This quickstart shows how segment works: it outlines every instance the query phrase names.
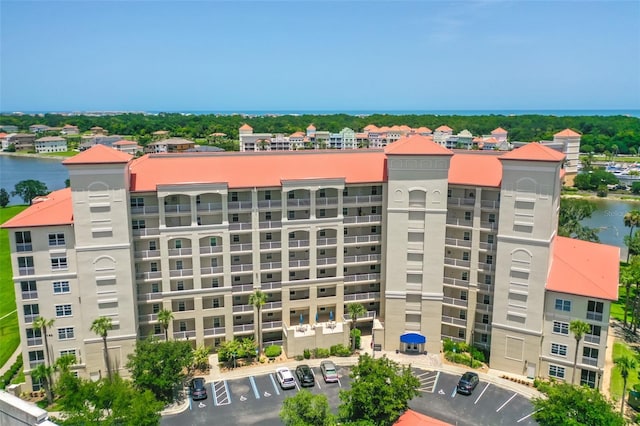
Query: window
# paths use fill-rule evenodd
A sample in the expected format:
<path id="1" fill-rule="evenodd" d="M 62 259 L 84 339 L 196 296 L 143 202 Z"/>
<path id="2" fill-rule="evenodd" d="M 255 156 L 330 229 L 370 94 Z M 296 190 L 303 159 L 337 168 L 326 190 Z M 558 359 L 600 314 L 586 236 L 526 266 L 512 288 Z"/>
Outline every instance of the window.
<path id="1" fill-rule="evenodd" d="M 323 249 L 321 249 L 320 251 L 319 249 L 319 254 L 320 256 L 324 256 L 326 253 L 327 252 Z"/>
<path id="2" fill-rule="evenodd" d="M 581 378 L 580 385 L 585 385 L 590 387 L 591 388 L 595 388 L 596 380 L 596 371 L 584 370 L 585 369 L 581 370 Z"/>
<path id="3" fill-rule="evenodd" d="M 181 249 L 182 247 L 182 240 L 178 239 L 176 240 L 175 241 L 175 248 L 177 249 Z"/>
<path id="4" fill-rule="evenodd" d="M 326 198 L 326 194 L 325 189 L 320 189 L 318 192 L 318 197 L 321 198 Z"/>
<path id="5" fill-rule="evenodd" d="M 320 209 L 319 212 L 319 217 L 325 217 L 326 215 L 326 210 L 324 209 Z"/>
<path id="6" fill-rule="evenodd" d="M 485 295 L 487 294 L 483 295 L 483 304 L 487 305 L 490 304 L 491 298 L 490 300 L 490 295 Z"/>
<path id="7" fill-rule="evenodd" d="M 372 226 L 371 229 L 371 233 L 375 234 L 379 231 L 378 230 L 377 226 Z"/>
<path id="8" fill-rule="evenodd" d="M 555 309 L 558 310 L 568 312 L 572 311 L 571 310 L 571 301 L 569 300 L 559 299 L 555 299 Z"/>
<path id="9" fill-rule="evenodd" d="M 149 241 L 149 250 L 157 250 L 157 246 L 156 241 Z"/>
<path id="10" fill-rule="evenodd" d="M 599 349 L 586 346 L 584 347 L 583 348 L 583 357 L 594 361 L 593 364 L 597 364 L 597 360 L 599 355 Z M 591 362 L 587 362 L 590 363 L 591 365 Z"/>
<path id="11" fill-rule="evenodd" d="M 20 281 L 22 296 L 23 299 L 32 299 L 37 298 L 37 288 L 36 281 Z"/>
<path id="12" fill-rule="evenodd" d="M 463 235 L 463 240 L 465 241 L 469 241 L 470 239 L 470 233 L 467 231 L 465 231 Z"/>
<path id="13" fill-rule="evenodd" d="M 566 357 L 567 353 L 567 346 L 562 344 L 552 343 L 551 346 L 551 354 L 560 356 L 565 357 Z"/>
<path id="14" fill-rule="evenodd" d="M 466 272 L 462 272 L 461 277 L 462 281 L 468 281 L 468 272 L 464 271 Z"/>
<path id="15" fill-rule="evenodd" d="M 178 304 L 178 311 L 185 311 L 186 309 L 186 305 L 184 301 L 179 301 Z M 180 330 L 183 331 L 185 330 Z"/>
<path id="16" fill-rule="evenodd" d="M 491 275 L 485 275 L 484 278 L 484 283 L 488 285 L 491 285 L 492 283 L 492 279 Z"/>
<path id="17" fill-rule="evenodd" d="M 219 299 L 215 298 L 213 300 L 213 305 L 212 303 L 213 308 L 218 308 L 220 307 L 220 303 Z"/>
<path id="18" fill-rule="evenodd" d="M 64 233 L 50 233 L 48 236 L 49 245 L 50 247 L 55 246 L 64 246 L 65 244 L 65 237 Z"/>
<path id="19" fill-rule="evenodd" d="M 464 220 L 467 221 L 471 221 L 472 219 L 472 212 L 467 211 L 465 212 L 464 213 Z"/>
<path id="20" fill-rule="evenodd" d="M 42 364 L 44 364 L 44 351 L 42 350 L 39 350 L 35 351 L 30 351 L 29 354 L 29 358 L 30 366 L 32 369 L 37 367 L 37 365 Z"/>
<path id="21" fill-rule="evenodd" d="M 271 200 L 271 192 L 270 190 L 266 190 L 264 193 L 264 199 L 267 200 Z"/>
<path id="22" fill-rule="evenodd" d="M 265 240 L 267 241 L 271 241 L 272 239 L 272 233 L 266 233 L 265 236 Z"/>
<path id="23" fill-rule="evenodd" d="M 486 263 L 490 265 L 493 264 L 493 255 L 486 255 Z"/>
<path id="24" fill-rule="evenodd" d="M 179 281 L 176 283 L 177 291 L 183 291 L 184 289 L 184 281 Z"/>
<path id="25" fill-rule="evenodd" d="M 290 232 L 289 235 L 289 239 L 295 239 L 295 232 Z"/>
<path id="26" fill-rule="evenodd" d="M 41 329 L 37 328 L 27 328 L 26 330 L 27 344 L 29 346 L 41 345 L 42 343 L 42 333 Z"/>
<path id="27" fill-rule="evenodd" d="M 30 231 L 15 232 L 16 244 L 17 252 L 32 251 L 32 244 Z"/>
<path id="28" fill-rule="evenodd" d="M 343 208 L 343 216 L 347 216 L 348 214 L 348 208 Z"/>
<path id="29" fill-rule="evenodd" d="M 230 193 L 231 199 L 232 202 L 237 202 L 238 200 L 238 193 L 236 192 L 232 192 Z"/>
<path id="30" fill-rule="evenodd" d="M 187 330 L 186 322 L 182 321 L 180 321 L 179 324 L 179 331 L 184 332 L 188 331 Z"/>
<path id="31" fill-rule="evenodd" d="M 183 268 L 183 262 L 182 260 L 178 260 L 177 262 L 176 260 L 176 269 L 178 270 L 182 270 Z"/>
<path id="32" fill-rule="evenodd" d="M 567 323 L 558 321 L 554 321 L 553 324 L 553 333 L 567 335 L 569 334 L 569 324 Z"/>
<path id="33" fill-rule="evenodd" d="M 152 313 L 158 313 L 160 310 L 160 305 L 158 304 L 152 304 Z"/>
<path id="34" fill-rule="evenodd" d="M 494 213 L 490 213 L 488 216 L 488 222 L 491 223 L 495 223 L 496 219 L 496 218 Z"/>
<path id="35" fill-rule="evenodd" d="M 132 220 L 132 229 L 136 230 L 139 229 L 145 229 L 146 227 L 145 220 Z"/>
<path id="36" fill-rule="evenodd" d="M 72 308 L 70 304 L 66 304 L 64 305 L 56 305 L 55 308 L 56 313 L 56 317 L 67 317 L 72 316 Z"/>
<path id="37" fill-rule="evenodd" d="M 161 334 L 163 333 L 161 324 L 154 324 L 154 334 Z"/>
<path id="38" fill-rule="evenodd" d="M 563 367 L 558 366 L 554 365 L 549 365 L 549 371 L 548 375 L 551 377 L 559 378 L 560 379 L 564 379 L 565 375 L 565 368 Z"/>
<path id="39" fill-rule="evenodd" d="M 371 195 L 377 195 L 378 189 L 378 187 L 374 186 L 371 189 Z"/>
<path id="40" fill-rule="evenodd" d="M 219 279 L 217 278 L 213 278 L 212 281 L 212 287 L 217 288 L 215 287 L 219 287 Z"/>
<path id="41" fill-rule="evenodd" d="M 460 293 L 460 299 L 463 300 L 467 300 L 468 296 L 467 291 L 463 290 Z"/>
<path id="42" fill-rule="evenodd" d="M 604 306 L 603 302 L 594 301 L 589 299 L 587 309 L 587 314 L 586 318 L 592 320 L 599 321 L 603 321 L 603 310 Z"/>
<path id="43" fill-rule="evenodd" d="M 153 272 L 157 272 L 158 270 L 158 266 L 157 262 L 151 262 L 150 265 L 150 271 Z"/>
<path id="44" fill-rule="evenodd" d="M 239 243 L 240 241 L 240 236 L 236 234 L 232 236 L 232 241 L 235 243 Z"/>
<path id="45" fill-rule="evenodd" d="M 210 246 L 213 247 L 217 246 L 217 238 L 215 237 L 211 237 L 210 240 Z"/>
<path id="46" fill-rule="evenodd" d="M 348 189 L 346 188 L 344 188 L 342 192 L 343 197 L 348 196 Z"/>
<path id="47" fill-rule="evenodd" d="M 480 335 L 480 339 L 481 343 L 488 343 L 488 335 L 484 333 L 483 333 L 481 334 Z"/>
<path id="48" fill-rule="evenodd" d="M 51 258 L 51 266 L 52 270 L 62 270 L 67 269 L 67 260 L 66 256 L 64 257 L 57 257 Z"/>
<path id="49" fill-rule="evenodd" d="M 32 304 L 28 305 L 24 305 L 23 308 L 24 313 L 25 317 L 25 323 L 29 323 L 33 322 L 33 320 L 39 316 L 39 305 L 37 304 Z"/>
<path id="50" fill-rule="evenodd" d="M 319 236 L 321 237 L 325 237 L 326 235 L 326 231 L 324 230 L 320 230 L 319 232 Z"/>
<path id="51" fill-rule="evenodd" d="M 483 314 L 482 316 L 482 320 L 481 320 L 483 324 L 488 324 L 489 322 L 489 315 L 487 314 Z"/>
<path id="52" fill-rule="evenodd" d="M 377 207 L 375 206 L 374 205 L 371 209 L 371 214 L 377 214 Z"/>
<path id="53" fill-rule="evenodd" d="M 70 288 L 69 283 L 68 281 L 55 281 L 57 282 L 53 282 L 53 293 L 56 294 L 65 294 L 70 292 Z"/>
<path id="54" fill-rule="evenodd" d="M 448 189 L 447 193 L 447 197 L 450 198 L 451 198 L 452 194 L 452 190 L 450 189 Z"/>
<path id="55" fill-rule="evenodd" d="M 289 191 L 291 192 L 288 192 L 288 199 L 294 199 L 295 197 L 295 193 L 293 191 Z"/>
<path id="56" fill-rule="evenodd" d="M 467 261 L 469 261 L 470 257 L 470 256 L 469 252 L 463 252 L 462 260 Z"/>
<path id="57" fill-rule="evenodd" d="M 493 234 L 489 234 L 488 236 L 487 234 L 487 243 L 490 244 L 494 244 L 494 236 Z"/>
<path id="58" fill-rule="evenodd" d="M 201 197 L 202 196 L 198 195 L 196 197 L 196 204 L 201 204 Z"/>
<path id="59" fill-rule="evenodd" d="M 293 219 L 295 218 L 295 211 L 288 211 L 288 219 L 292 220 Z"/>
<path id="60" fill-rule="evenodd" d="M 343 232 L 343 235 L 346 236 L 348 235 L 348 230 L 346 227 Z"/>
<path id="61" fill-rule="evenodd" d="M 130 203 L 131 207 L 144 207 L 144 198 L 140 197 L 133 197 L 130 199 Z"/>
<path id="62" fill-rule="evenodd" d="M 232 220 L 230 221 L 234 222 L 238 222 L 239 220 L 239 215 L 234 213 L 233 215 L 232 213 Z"/>
<path id="63" fill-rule="evenodd" d="M 266 212 L 265 215 L 265 220 L 269 221 L 272 220 L 272 213 L 270 212 Z"/>
<path id="64" fill-rule="evenodd" d="M 34 267 L 33 257 L 29 256 L 30 257 L 18 257 L 18 265 L 21 270 L 21 276 L 25 272 L 27 272 Z M 30 271 L 32 273 L 35 271 Z"/>
<path id="65" fill-rule="evenodd" d="M 60 350 L 59 355 L 60 353 L 60 357 L 68 355 L 76 357 L 76 350 L 74 349 L 63 349 L 65 350 Z"/>
<path id="66" fill-rule="evenodd" d="M 159 283 L 152 283 L 151 286 L 151 292 L 154 293 L 159 293 L 159 287 L 160 289 Z"/>
<path id="67" fill-rule="evenodd" d="M 58 328 L 58 339 L 60 340 L 64 340 L 73 339 L 74 337 L 74 331 L 73 327 L 64 327 L 62 328 Z"/>

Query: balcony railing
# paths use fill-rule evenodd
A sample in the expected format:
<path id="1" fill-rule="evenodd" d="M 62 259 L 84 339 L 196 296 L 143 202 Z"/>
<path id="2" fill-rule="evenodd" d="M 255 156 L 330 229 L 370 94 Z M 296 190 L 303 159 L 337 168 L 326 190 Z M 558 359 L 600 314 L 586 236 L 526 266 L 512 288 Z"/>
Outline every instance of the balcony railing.
<path id="1" fill-rule="evenodd" d="M 262 229 L 270 229 L 281 228 L 282 226 L 282 222 L 280 221 L 262 221 L 260 222 L 259 223 L 259 228 Z"/>
<path id="2" fill-rule="evenodd" d="M 357 196 L 343 196 L 343 205 L 358 205 L 374 203 L 382 203 L 382 195 L 361 195 Z"/>
<path id="3" fill-rule="evenodd" d="M 331 257 L 327 258 L 318 258 L 316 262 L 316 263 L 318 266 L 323 265 L 334 265 L 337 263 L 337 259 L 334 257 Z"/>
<path id="4" fill-rule="evenodd" d="M 25 323 L 31 323 L 37 319 L 40 315 L 38 314 L 26 314 L 24 315 Z"/>
<path id="5" fill-rule="evenodd" d="M 134 236 L 153 236 L 161 234 L 158 228 L 143 228 L 141 229 L 133 229 L 132 232 Z"/>
<path id="6" fill-rule="evenodd" d="M 491 306 L 490 304 L 478 303 L 476 305 L 476 311 L 485 312 L 490 312 L 491 310 Z"/>
<path id="7" fill-rule="evenodd" d="M 281 208 L 282 204 L 282 200 L 261 200 L 259 201 L 258 202 L 258 207 L 261 208 Z"/>
<path id="8" fill-rule="evenodd" d="M 468 240 L 453 238 L 445 238 L 445 244 L 450 246 L 463 247 L 471 247 L 471 242 L 472 241 Z"/>
<path id="9" fill-rule="evenodd" d="M 236 333 L 253 332 L 254 330 L 254 324 L 245 324 L 241 325 L 234 325 L 233 328 L 233 332 Z"/>
<path id="10" fill-rule="evenodd" d="M 598 362 L 598 360 L 597 358 L 585 357 L 583 355 L 582 360 L 582 364 L 587 365 L 593 366 L 597 366 Z"/>
<path id="11" fill-rule="evenodd" d="M 231 265 L 231 271 L 233 272 L 237 272 L 252 271 L 253 269 L 253 265 L 251 264 L 238 264 L 236 265 Z"/>
<path id="12" fill-rule="evenodd" d="M 251 243 L 246 243 L 242 244 L 233 244 L 229 247 L 231 252 L 245 251 L 251 251 L 253 247 Z"/>
<path id="13" fill-rule="evenodd" d="M 17 242 L 16 247 L 17 252 L 31 252 L 32 250 L 32 243 L 18 243 Z"/>
<path id="14" fill-rule="evenodd" d="M 204 336 L 206 337 L 210 336 L 225 335 L 225 327 L 216 327 L 212 328 L 208 328 L 204 329 Z"/>
<path id="15" fill-rule="evenodd" d="M 594 344 L 600 344 L 600 336 L 594 335 L 586 334 L 582 337 L 584 338 L 584 342 Z"/>
<path id="16" fill-rule="evenodd" d="M 38 365 L 44 364 L 45 362 L 44 358 L 43 360 L 37 360 L 29 361 L 30 369 L 32 369 L 32 370 L 38 367 Z"/>
<path id="17" fill-rule="evenodd" d="M 471 220 L 467 220 L 447 217 L 446 222 L 447 224 L 452 225 L 459 226 L 470 227 L 472 226 L 472 222 Z"/>
<path id="18" fill-rule="evenodd" d="M 147 258 L 160 257 L 160 251 L 158 250 L 145 250 L 141 251 L 136 251 L 134 254 L 135 258 Z"/>
<path id="19" fill-rule="evenodd" d="M 443 315 L 442 316 L 442 322 L 445 323 L 463 327 L 467 326 L 466 325 L 466 320 L 449 316 Z"/>
<path id="20" fill-rule="evenodd" d="M 368 320 L 375 319 L 376 315 L 376 311 L 367 311 L 364 315 L 360 316 L 357 317 L 357 321 L 363 321 Z M 347 321 L 351 319 L 351 315 L 349 314 L 344 314 L 343 317 L 343 321 Z"/>
<path id="21" fill-rule="evenodd" d="M 31 338 L 27 338 L 27 346 L 39 346 L 43 344 L 43 338 L 41 337 L 33 337 Z"/>
<path id="22" fill-rule="evenodd" d="M 141 314 L 138 316 L 138 320 L 141 322 L 157 321 L 156 320 L 158 319 L 158 315 L 157 313 L 155 314 Z"/>
<path id="23" fill-rule="evenodd" d="M 282 262 L 268 262 L 264 263 L 261 263 L 260 265 L 260 269 L 264 271 L 264 270 L 268 270 L 281 269 L 282 267 Z"/>
<path id="24" fill-rule="evenodd" d="M 493 243 L 484 242 L 480 242 L 479 244 L 479 248 L 483 250 L 486 250 L 493 251 L 495 246 Z"/>
<path id="25" fill-rule="evenodd" d="M 287 206 L 290 207 L 303 207 L 310 206 L 310 199 L 288 199 L 287 202 Z"/>
<path id="26" fill-rule="evenodd" d="M 318 197 L 317 199 L 316 197 L 316 206 L 337 206 L 338 204 L 338 198 L 336 197 L 328 197 L 322 198 Z"/>
<path id="27" fill-rule="evenodd" d="M 187 213 L 191 212 L 191 205 L 189 204 L 179 204 L 171 205 L 169 204 L 164 206 L 165 212 L 166 213 Z"/>
<path id="28" fill-rule="evenodd" d="M 316 244 L 317 246 L 321 246 L 336 245 L 337 243 L 337 238 L 318 238 Z"/>
<path id="29" fill-rule="evenodd" d="M 495 265 L 491 263 L 479 262 L 478 263 L 478 269 L 483 271 L 487 271 L 489 272 L 495 270 Z"/>
<path id="30" fill-rule="evenodd" d="M 252 229 L 252 225 L 251 223 L 241 222 L 232 222 L 230 223 L 229 224 L 229 229 L 232 230 L 248 230 Z"/>
<path id="31" fill-rule="evenodd" d="M 137 299 L 138 301 L 142 301 L 159 300 L 163 297 L 161 292 L 154 292 L 156 293 L 151 292 L 153 293 L 148 293 L 138 294 Z"/>
<path id="32" fill-rule="evenodd" d="M 492 290 L 492 285 L 482 283 L 478 283 L 477 286 L 480 291 L 489 292 L 493 291 Z"/>
<path id="33" fill-rule="evenodd" d="M 357 301 L 372 300 L 376 300 L 380 298 L 380 292 L 366 292 L 364 293 L 360 293 L 344 294 L 344 301 Z"/>
<path id="34" fill-rule="evenodd" d="M 232 288 L 232 292 L 235 293 L 248 292 L 252 292 L 253 290 L 253 284 L 244 284 L 242 285 L 233 285 Z"/>
<path id="35" fill-rule="evenodd" d="M 204 267 L 200 268 L 200 271 L 201 275 L 219 274 L 223 273 L 223 267 L 219 266 L 215 267 Z"/>
<path id="36" fill-rule="evenodd" d="M 469 286 L 469 281 L 455 278 L 447 277 L 443 277 L 443 282 L 448 285 L 452 285 L 456 287 L 464 288 L 468 288 Z"/>
<path id="37" fill-rule="evenodd" d="M 473 206 L 475 203 L 475 198 L 461 198 L 451 197 L 453 198 L 448 198 L 448 206 Z"/>
<path id="38" fill-rule="evenodd" d="M 381 215 L 366 215 L 362 216 L 345 216 L 344 219 L 344 223 L 365 223 L 380 222 L 381 220 Z"/>
<path id="39" fill-rule="evenodd" d="M 201 204 L 197 204 L 197 211 L 200 212 L 216 212 L 221 213 L 222 211 L 222 203 L 199 203 Z"/>
<path id="40" fill-rule="evenodd" d="M 196 330 L 191 330 L 187 331 L 182 331 L 174 332 L 172 337 L 176 340 L 180 339 L 195 338 L 196 334 Z"/>
<path id="41" fill-rule="evenodd" d="M 499 209 L 500 203 L 499 201 L 483 200 L 481 202 L 481 207 L 484 209 Z"/>
<path id="42" fill-rule="evenodd" d="M 278 289 L 282 288 L 282 283 L 280 282 L 270 282 L 266 283 L 262 283 L 261 285 L 261 289 L 264 290 L 271 290 Z"/>
<path id="43" fill-rule="evenodd" d="M 304 260 L 293 260 L 289 261 L 289 266 L 290 268 L 303 267 L 308 267 L 310 263 L 311 262 L 307 259 L 302 259 Z"/>
<path id="44" fill-rule="evenodd" d="M 38 292 L 36 291 L 22 291 L 21 293 L 23 301 L 24 300 L 38 299 Z"/>
<path id="45" fill-rule="evenodd" d="M 168 255 L 171 256 L 189 256 L 193 253 L 191 248 L 180 248 L 178 249 L 169 249 L 168 251 Z"/>
<path id="46" fill-rule="evenodd" d="M 288 246 L 291 248 L 302 247 L 308 247 L 309 245 L 309 240 L 289 240 Z"/>
<path id="47" fill-rule="evenodd" d="M 381 236 L 379 235 L 363 235 L 359 236 L 345 236 L 344 239 L 344 243 L 346 244 L 361 243 L 377 243 L 381 241 Z"/>
<path id="48" fill-rule="evenodd" d="M 230 211 L 247 210 L 251 210 L 252 208 L 252 202 L 250 201 L 231 201 L 229 202 L 228 203 L 228 210 Z"/>
<path id="49" fill-rule="evenodd" d="M 264 250 L 275 249 L 280 249 L 282 245 L 280 241 L 267 241 L 269 242 L 264 242 L 260 243 L 260 249 Z"/>
<path id="50" fill-rule="evenodd" d="M 265 310 L 281 309 L 282 307 L 282 302 L 280 301 L 275 301 L 273 302 L 268 302 L 263 305 L 262 309 Z"/>
<path id="51" fill-rule="evenodd" d="M 35 273 L 35 268 L 33 267 L 20 267 L 18 268 L 19 272 L 20 277 L 21 276 L 30 275 L 34 275 Z"/>
<path id="52" fill-rule="evenodd" d="M 479 323 L 475 323 L 474 326 L 474 331 L 479 332 L 490 332 L 491 328 L 490 324 Z"/>
<path id="53" fill-rule="evenodd" d="M 381 260 L 381 254 L 371 254 L 369 255 L 346 256 L 344 258 L 344 263 L 352 263 L 373 262 L 377 262 Z"/>
<path id="54" fill-rule="evenodd" d="M 254 310 L 254 306 L 250 304 L 246 305 L 234 305 L 232 309 L 233 313 L 237 313 L 253 311 Z"/>
<path id="55" fill-rule="evenodd" d="M 140 214 L 157 214 L 159 211 L 159 206 L 155 205 L 157 206 L 147 206 L 135 207 L 131 207 L 131 214 L 139 215 Z"/>
<path id="56" fill-rule="evenodd" d="M 150 272 L 142 272 L 136 273 L 136 278 L 139 279 L 156 279 L 161 278 L 163 272 L 159 271 L 152 271 Z"/>
<path id="57" fill-rule="evenodd" d="M 200 254 L 204 254 L 219 253 L 223 251 L 223 247 L 221 246 L 201 246 L 200 249 Z"/>
<path id="58" fill-rule="evenodd" d="M 586 315 L 586 319 L 591 320 L 597 321 L 601 322 L 603 319 L 603 314 L 601 313 L 596 312 L 588 311 Z"/>
<path id="59" fill-rule="evenodd" d="M 447 265 L 449 265 L 468 268 L 470 265 L 470 261 L 467 260 L 457 259 L 449 257 L 445 257 L 443 262 Z"/>
<path id="60" fill-rule="evenodd" d="M 443 297 L 443 303 L 446 304 L 466 308 L 468 304 L 466 300 L 449 297 L 444 296 L 446 297 Z"/>
<path id="61" fill-rule="evenodd" d="M 269 322 L 263 322 L 262 325 L 262 330 L 280 329 L 284 326 L 282 321 L 271 321 Z"/>
<path id="62" fill-rule="evenodd" d="M 483 229 L 489 229 L 493 230 L 498 228 L 498 224 L 495 222 L 485 221 L 481 221 L 480 223 L 480 227 Z"/>
<path id="63" fill-rule="evenodd" d="M 180 277 L 193 276 L 193 269 L 178 269 L 174 270 L 170 270 L 170 277 Z"/>
<path id="64" fill-rule="evenodd" d="M 380 280 L 380 273 L 370 273 L 366 274 L 362 274 L 346 275 L 344 277 L 344 281 L 347 282 L 369 281 L 373 281 Z"/>

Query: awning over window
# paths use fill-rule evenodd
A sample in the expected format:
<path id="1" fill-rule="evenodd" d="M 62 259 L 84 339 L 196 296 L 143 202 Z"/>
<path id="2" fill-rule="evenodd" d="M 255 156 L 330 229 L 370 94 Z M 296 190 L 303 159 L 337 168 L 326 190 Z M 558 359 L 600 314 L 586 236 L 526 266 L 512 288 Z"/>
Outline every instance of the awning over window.
<path id="1" fill-rule="evenodd" d="M 400 336 L 400 340 L 402 343 L 415 344 L 422 344 L 426 343 L 426 337 L 418 333 L 406 333 Z"/>

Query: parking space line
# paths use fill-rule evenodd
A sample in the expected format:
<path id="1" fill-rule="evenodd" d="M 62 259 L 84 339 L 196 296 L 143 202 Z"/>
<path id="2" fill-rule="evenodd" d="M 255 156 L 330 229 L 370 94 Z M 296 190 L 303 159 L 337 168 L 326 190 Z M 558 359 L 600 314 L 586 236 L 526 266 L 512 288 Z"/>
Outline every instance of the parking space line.
<path id="1" fill-rule="evenodd" d="M 189 400 L 189 409 L 192 410 L 192 399 L 190 395 Z"/>
<path id="2" fill-rule="evenodd" d="M 227 404 L 230 404 L 231 402 L 231 394 L 230 394 L 227 381 L 225 379 L 224 384 L 224 385 L 226 393 L 227 400 Z"/>
<path id="3" fill-rule="evenodd" d="M 317 379 L 316 375 L 313 369 L 314 368 L 310 368 L 311 372 L 314 377 L 314 381 L 316 382 L 319 389 L 321 389 L 320 383 Z"/>
<path id="4" fill-rule="evenodd" d="M 280 393 L 277 385 L 275 380 L 273 376 L 273 374 L 269 374 L 269 376 L 271 380 L 272 384 L 277 395 L 280 395 Z"/>
<path id="5" fill-rule="evenodd" d="M 215 406 L 218 406 L 217 395 L 215 389 L 215 382 L 212 382 L 210 385 L 214 403 Z"/>
<path id="6" fill-rule="evenodd" d="M 487 384 L 475 401 L 474 404 L 474 405 L 478 403 L 478 402 L 481 398 L 487 389 L 490 385 L 490 383 L 487 383 Z"/>
<path id="7" fill-rule="evenodd" d="M 250 382 L 253 389 L 254 394 L 256 398 L 256 399 L 260 399 L 260 395 L 255 382 L 255 378 L 252 376 L 250 376 Z"/>
<path id="8" fill-rule="evenodd" d="M 496 412 L 498 412 L 503 408 L 512 400 L 517 396 L 517 393 L 513 393 L 515 394 L 510 397 L 510 398 L 497 409 Z"/>
<path id="9" fill-rule="evenodd" d="M 294 380 L 294 383 L 297 391 L 300 391 L 300 388 L 296 380 Z"/>
<path id="10" fill-rule="evenodd" d="M 451 398 L 455 398 L 455 397 L 457 393 L 457 387 L 458 386 L 454 387 L 453 392 L 452 390 Z"/>
<path id="11" fill-rule="evenodd" d="M 519 423 L 527 419 L 539 411 L 541 410 L 537 410 L 525 416 L 518 420 L 517 419 L 517 423 Z"/>

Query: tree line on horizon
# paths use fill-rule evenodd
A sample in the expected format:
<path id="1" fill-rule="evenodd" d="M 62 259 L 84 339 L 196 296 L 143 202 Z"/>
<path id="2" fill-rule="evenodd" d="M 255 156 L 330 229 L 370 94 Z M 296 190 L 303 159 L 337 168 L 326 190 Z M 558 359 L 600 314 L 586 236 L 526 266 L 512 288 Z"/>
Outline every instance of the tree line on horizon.
<path id="1" fill-rule="evenodd" d="M 84 132 L 95 126 L 99 126 L 114 134 L 132 137 L 143 145 L 151 141 L 153 131 L 168 130 L 171 136 L 192 139 L 208 139 L 212 133 L 225 133 L 227 140 L 238 140 L 238 128 L 246 123 L 253 127 L 255 133 L 278 133 L 289 134 L 299 131 L 305 131 L 309 124 L 314 124 L 318 130 L 337 132 L 347 127 L 359 132 L 369 124 L 380 126 L 407 125 L 414 128 L 425 126 L 433 129 L 446 124 L 456 133 L 466 129 L 475 135 L 488 134 L 499 126 L 509 131 L 509 140 L 526 142 L 553 139 L 554 134 L 568 127 L 582 134 L 581 144 L 583 152 L 617 152 L 624 154 L 640 152 L 640 118 L 620 115 L 614 116 L 577 116 L 523 115 L 482 115 L 472 116 L 450 115 L 404 115 L 376 114 L 365 116 L 357 116 L 345 114 L 317 115 L 308 114 L 296 115 L 261 116 L 204 114 L 200 115 L 188 115 L 177 113 L 161 113 L 154 115 L 138 113 L 125 113 L 115 115 L 101 116 L 48 114 L 40 115 L 1 115 L 0 120 L 1 125 L 16 125 L 22 131 L 28 131 L 29 125 L 42 124 L 52 127 L 61 127 L 67 124 L 77 125 L 80 131 Z"/>

